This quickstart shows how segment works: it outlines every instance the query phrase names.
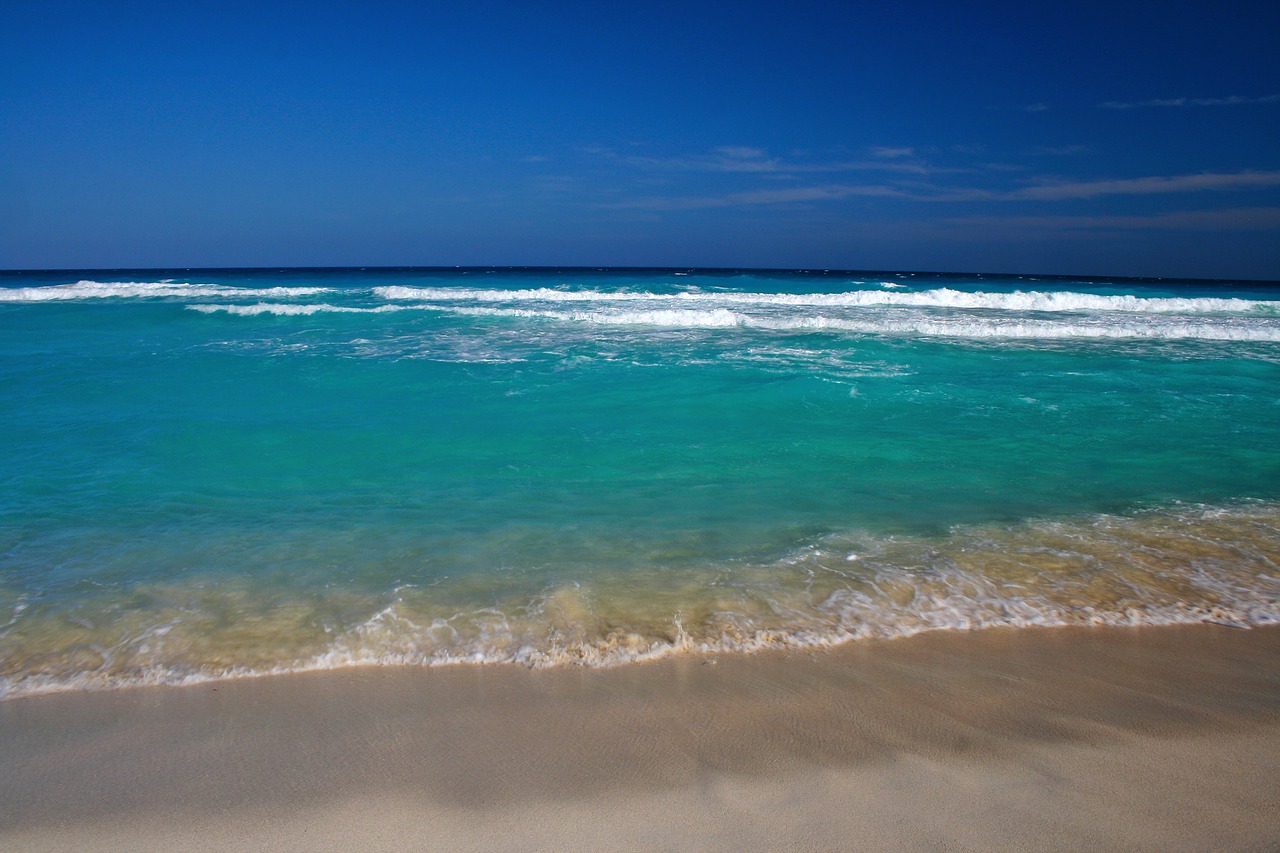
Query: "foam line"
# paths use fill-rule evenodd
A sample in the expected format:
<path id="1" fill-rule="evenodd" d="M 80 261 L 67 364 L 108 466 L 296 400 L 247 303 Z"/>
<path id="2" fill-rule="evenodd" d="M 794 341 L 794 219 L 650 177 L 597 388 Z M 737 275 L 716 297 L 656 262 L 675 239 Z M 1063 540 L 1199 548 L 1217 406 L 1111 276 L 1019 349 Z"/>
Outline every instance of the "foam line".
<path id="1" fill-rule="evenodd" d="M 1144 317 L 1127 317 L 1117 321 L 1100 321 L 1095 317 L 1083 317 L 1078 320 L 1041 320 L 1014 318 L 912 316 L 906 318 L 893 313 L 864 318 L 799 315 L 758 316 L 721 308 L 702 310 L 635 310 L 589 311 L 439 306 L 453 313 L 478 316 L 533 318 L 602 325 L 658 326 L 676 328 L 717 328 L 740 327 L 787 331 L 835 331 L 859 334 L 908 335 L 978 339 L 1182 339 L 1254 342 L 1280 342 L 1280 325 L 1243 318 L 1222 318 L 1215 321 Z"/>
<path id="2" fill-rule="evenodd" d="M 81 281 L 72 284 L 21 288 L 0 288 L 0 302 L 43 302 L 111 298 L 155 298 L 166 297 L 193 298 L 225 297 L 242 298 L 289 298 L 331 292 L 332 288 L 306 287 L 240 288 L 209 284 L 166 282 L 109 282 Z"/>
<path id="3" fill-rule="evenodd" d="M 670 295 L 636 292 L 617 292 L 542 288 L 517 290 L 388 286 L 373 288 L 374 294 L 386 300 L 401 301 L 505 303 L 616 303 L 644 301 L 669 302 L 676 306 L 759 307 L 865 307 L 884 306 L 1050 312 L 1085 312 L 1106 311 L 1135 313 L 1248 314 L 1280 316 L 1280 301 L 1204 297 L 1194 298 L 1107 295 L 1063 291 L 1053 292 L 1019 291 L 1008 293 L 962 291 L 946 288 L 915 292 L 869 290 L 808 294 L 780 294 L 741 292 L 684 292 Z"/>
<path id="4" fill-rule="evenodd" d="M 310 315 L 320 313 L 355 313 L 366 314 L 413 310 L 424 310 L 415 306 L 385 305 L 367 308 L 334 305 L 326 303 L 311 304 L 263 303 L 248 305 L 224 304 L 190 304 L 184 307 L 191 310 L 209 314 L 223 312 L 230 314 L 244 316 L 253 316 L 265 314 L 284 316 Z M 435 310 L 433 306 L 429 306 L 428 310 Z"/>

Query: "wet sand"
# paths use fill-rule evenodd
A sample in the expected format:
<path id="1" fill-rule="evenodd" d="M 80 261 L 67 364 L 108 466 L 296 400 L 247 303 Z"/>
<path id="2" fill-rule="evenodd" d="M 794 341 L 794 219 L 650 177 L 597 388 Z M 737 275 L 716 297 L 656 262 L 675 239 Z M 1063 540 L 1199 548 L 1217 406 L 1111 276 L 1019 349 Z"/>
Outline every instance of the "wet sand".
<path id="1" fill-rule="evenodd" d="M 0 848 L 7 850 L 226 850 L 991 850 L 1280 850 L 1280 629 L 1192 628 L 996 630 L 852 644 L 824 651 L 681 658 L 604 670 L 571 667 L 537 671 L 498 665 L 428 669 L 358 669 L 171 687 L 43 696 L 0 701 Z"/>

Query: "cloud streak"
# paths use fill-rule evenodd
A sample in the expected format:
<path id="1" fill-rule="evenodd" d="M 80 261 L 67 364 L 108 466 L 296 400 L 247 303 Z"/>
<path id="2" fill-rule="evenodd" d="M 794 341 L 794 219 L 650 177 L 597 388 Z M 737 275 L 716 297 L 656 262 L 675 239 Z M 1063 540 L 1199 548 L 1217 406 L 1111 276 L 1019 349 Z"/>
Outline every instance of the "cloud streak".
<path id="1" fill-rule="evenodd" d="M 1256 97 L 1235 95 L 1221 98 L 1192 98 L 1184 97 L 1165 99 L 1154 99 L 1130 103 L 1110 101 L 1099 104 L 1099 108 L 1117 110 L 1126 110 L 1150 107 L 1225 106 L 1280 103 L 1280 93 Z"/>
<path id="2" fill-rule="evenodd" d="M 788 175 L 866 171 L 898 172 L 923 175 L 937 171 L 915 157 L 915 149 L 880 147 L 871 149 L 872 159 L 810 162 L 795 162 L 772 156 L 764 149 L 748 146 L 728 145 L 714 148 L 705 154 L 671 157 L 629 156 L 622 159 L 629 164 L 638 168 L 674 172 L 759 174 L 784 176 Z M 616 156 L 612 150 L 582 150 L 586 153 Z"/>
<path id="3" fill-rule="evenodd" d="M 995 233 L 1012 229 L 1044 231 L 1064 231 L 1164 230 L 1187 231 L 1262 231 L 1280 228 L 1280 207 L 1249 207 L 1214 210 L 1200 210 L 1178 211 L 1152 215 L 1066 216 L 980 216 L 951 218 L 943 221 L 949 225 L 980 228 Z"/>
<path id="4" fill-rule="evenodd" d="M 915 157 L 915 148 L 909 147 L 876 146 L 871 149 L 872 156 L 884 159 L 895 159 L 907 157 Z"/>
<path id="5" fill-rule="evenodd" d="M 1205 173 L 1171 176 L 1158 176 L 1126 179 L 1056 183 L 1026 187 L 989 197 L 1015 200 L 1055 200 L 1084 199 L 1114 195 L 1143 195 L 1167 193 L 1260 188 L 1280 186 L 1280 171 L 1246 171 L 1234 173 Z"/>
<path id="6" fill-rule="evenodd" d="M 1007 190 L 994 190 L 979 188 L 950 188 L 924 184 L 847 184 L 833 183 L 817 186 L 737 192 L 716 195 L 645 197 L 610 203 L 606 207 L 618 209 L 681 210 L 822 202 L 854 197 L 896 199 L 919 202 L 1047 202 L 1091 199 L 1106 196 L 1141 196 L 1157 194 L 1214 192 L 1280 187 L 1280 171 L 1247 171 L 1234 173 L 1205 173 L 1124 179 L 1047 183 Z"/>
<path id="7" fill-rule="evenodd" d="M 683 210 L 770 205 L 803 204 L 813 202 L 835 200 L 854 196 L 873 197 L 902 197 L 902 191 L 894 187 L 881 185 L 833 185 L 741 192 L 718 195 L 676 197 L 646 197 L 612 203 L 600 206 L 615 209 L 672 210 Z"/>

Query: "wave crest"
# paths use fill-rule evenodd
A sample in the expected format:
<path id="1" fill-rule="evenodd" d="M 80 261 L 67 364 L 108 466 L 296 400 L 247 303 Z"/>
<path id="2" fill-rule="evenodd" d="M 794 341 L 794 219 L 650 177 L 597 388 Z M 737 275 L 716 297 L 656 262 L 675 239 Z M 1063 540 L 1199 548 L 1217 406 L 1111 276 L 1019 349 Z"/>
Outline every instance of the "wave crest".
<path id="1" fill-rule="evenodd" d="M 112 298 L 201 298 L 220 297 L 243 298 L 291 298 L 331 292 L 332 288 L 314 287 L 296 287 L 242 288 L 212 284 L 169 282 L 100 282 L 84 280 L 72 284 L 19 288 L 0 288 L 0 302 L 52 302 Z"/>
<path id="2" fill-rule="evenodd" d="M 224 313 L 241 316 L 255 316 L 265 314 L 281 316 L 303 316 L 321 313 L 340 313 L 369 314 L 413 310 L 413 306 L 386 305 L 374 307 L 343 306 L 324 303 L 310 304 L 259 303 L 250 305 L 230 304 L 191 304 L 184 307 L 205 314 Z"/>
<path id="3" fill-rule="evenodd" d="M 1218 319 L 1214 322 L 1186 318 L 1130 317 L 1120 322 L 1090 318 L 1068 319 L 1039 319 L 1016 317 L 883 313 L 853 317 L 797 314 L 785 315 L 756 315 L 724 308 L 697 310 L 654 309 L 648 310 L 568 310 L 447 306 L 427 306 L 463 315 L 519 318 L 534 318 L 586 324 L 704 329 L 739 327 L 779 331 L 832 331 L 871 335 L 900 335 L 980 339 L 1193 339 L 1215 341 L 1280 342 L 1280 324 L 1248 318 Z"/>
<path id="4" fill-rule="evenodd" d="M 678 305 L 726 307 L 901 307 L 1038 312 L 1100 312 L 1208 314 L 1223 313 L 1280 316 L 1280 303 L 1272 301 L 1208 297 L 1142 297 L 1128 294 L 1110 295 L 1063 291 L 971 292 L 945 288 L 922 291 L 855 290 L 836 293 L 788 294 L 745 292 L 684 292 L 668 295 L 628 291 L 566 290 L 543 288 L 516 290 L 460 288 L 426 288 L 402 286 L 374 287 L 375 296 L 394 301 L 504 303 L 610 303 L 669 300 Z"/>

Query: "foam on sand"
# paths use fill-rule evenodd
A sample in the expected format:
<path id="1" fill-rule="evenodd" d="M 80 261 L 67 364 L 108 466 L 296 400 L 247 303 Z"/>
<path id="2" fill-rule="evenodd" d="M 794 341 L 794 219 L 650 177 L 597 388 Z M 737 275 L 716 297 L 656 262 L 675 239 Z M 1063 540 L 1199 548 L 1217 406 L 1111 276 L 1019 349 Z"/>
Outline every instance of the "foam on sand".
<path id="1" fill-rule="evenodd" d="M 905 637 L 933 631 L 1080 626 L 1144 626 L 1208 623 L 1245 627 L 1280 623 L 1280 581 L 1273 558 L 1280 550 L 1280 510 L 1270 503 L 1229 507 L 1182 507 L 1136 514 L 956 529 L 944 538 L 834 533 L 769 562 L 675 569 L 630 570 L 553 583 L 531 595 L 522 583 L 489 586 L 477 597 L 465 583 L 402 584 L 382 595 L 333 587 L 313 595 L 289 595 L 211 576 L 180 583 L 134 585 L 114 599 L 107 593 L 70 612 L 48 607 L 14 610 L 0 663 L 0 698 L 78 689 L 190 683 L 277 673 L 373 666 L 515 663 L 541 668 L 572 664 L 602 667 L 683 655 L 825 647 L 856 641 Z M 130 609 L 120 595 L 151 601 L 147 610 Z M 345 623 L 333 621 L 337 611 L 352 614 Z"/>

